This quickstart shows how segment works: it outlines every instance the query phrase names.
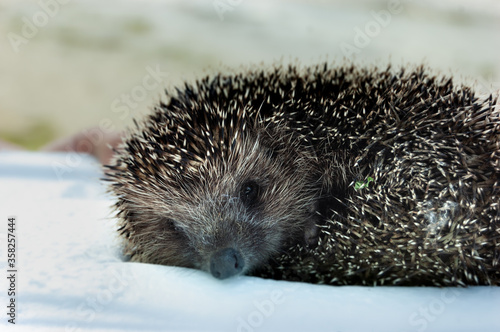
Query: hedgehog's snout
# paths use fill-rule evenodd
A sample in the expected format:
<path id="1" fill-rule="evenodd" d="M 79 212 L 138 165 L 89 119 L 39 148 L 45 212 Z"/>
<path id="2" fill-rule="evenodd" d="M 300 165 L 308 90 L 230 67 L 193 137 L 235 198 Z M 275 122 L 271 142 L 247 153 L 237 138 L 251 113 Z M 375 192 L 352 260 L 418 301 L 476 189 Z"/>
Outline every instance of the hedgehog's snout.
<path id="1" fill-rule="evenodd" d="M 210 263 L 210 271 L 212 275 L 216 278 L 221 279 L 225 279 L 237 275 L 241 273 L 245 265 L 244 260 L 241 254 L 238 250 L 231 248 L 225 248 L 214 253 L 211 258 Z"/>

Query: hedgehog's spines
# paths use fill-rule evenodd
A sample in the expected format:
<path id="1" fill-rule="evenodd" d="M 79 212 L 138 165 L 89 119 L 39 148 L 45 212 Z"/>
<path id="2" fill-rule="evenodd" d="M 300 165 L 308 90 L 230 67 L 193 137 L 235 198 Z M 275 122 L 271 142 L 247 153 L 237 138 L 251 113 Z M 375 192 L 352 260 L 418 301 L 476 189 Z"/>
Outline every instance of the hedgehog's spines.
<path id="1" fill-rule="evenodd" d="M 121 221 L 120 230 L 133 260 L 187 266 L 187 262 L 197 261 L 207 247 L 195 242 L 184 246 L 176 242 L 179 237 L 196 238 L 195 234 L 179 234 L 179 230 L 212 234 L 206 230 L 235 231 L 229 223 L 223 224 L 213 206 L 236 207 L 238 186 L 252 176 L 265 183 L 269 165 L 274 165 L 273 173 L 280 174 L 278 167 L 283 167 L 284 184 L 283 195 L 290 196 L 300 189 L 315 194 L 314 198 L 300 197 L 295 203 L 301 209 L 314 200 L 312 221 L 318 224 L 317 242 L 298 243 L 272 250 L 281 252 L 254 272 L 258 275 L 284 279 L 336 284 L 416 284 L 437 285 L 500 284 L 500 246 L 498 225 L 500 221 L 500 119 L 497 96 L 480 97 L 467 87 L 456 87 L 451 78 L 431 76 L 425 67 L 393 69 L 359 68 L 352 65 L 329 66 L 325 63 L 303 68 L 292 65 L 203 78 L 167 96 L 143 122 L 134 121 L 135 128 L 119 149 L 114 164 L 106 169 L 111 189 L 118 197 L 116 208 Z M 188 219 L 204 210 L 207 216 L 197 216 L 191 224 L 173 225 L 161 221 L 173 214 Z M 279 201 L 267 202 L 279 210 L 281 196 L 274 196 Z M 275 193 L 280 192 L 276 184 L 267 184 Z M 259 163 L 259 172 L 252 169 L 252 162 Z M 219 191 L 228 201 L 210 193 Z M 272 233 L 272 225 L 266 225 L 267 234 Z M 268 223 L 272 216 L 266 216 L 261 222 Z M 246 234 L 248 242 L 257 234 Z M 245 220 L 256 223 L 256 216 Z M 211 201 L 199 201 L 208 195 Z M 281 222 L 288 222 L 286 218 L 275 218 Z M 268 214 L 284 212 L 266 210 Z M 199 262 L 191 266 L 203 268 Z M 239 212 L 245 216 L 251 212 Z"/>

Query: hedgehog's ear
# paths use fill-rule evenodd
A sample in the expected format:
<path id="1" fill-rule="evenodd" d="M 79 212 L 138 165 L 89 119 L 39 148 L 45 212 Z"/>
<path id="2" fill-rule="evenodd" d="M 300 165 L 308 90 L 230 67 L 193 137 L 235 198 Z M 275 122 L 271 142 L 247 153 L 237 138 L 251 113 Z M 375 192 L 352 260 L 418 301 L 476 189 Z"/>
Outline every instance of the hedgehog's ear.
<path id="1" fill-rule="evenodd" d="M 314 244 L 318 241 L 319 233 L 319 228 L 315 221 L 315 217 L 310 220 L 311 221 L 306 223 L 304 231 L 304 239 L 306 244 L 310 246 Z"/>
<path id="2" fill-rule="evenodd" d="M 319 219 L 319 213 L 318 215 L 319 205 L 320 205 L 318 201 L 314 201 L 309 208 L 310 216 L 309 220 L 306 221 L 304 225 L 304 240 L 307 245 L 312 245 L 317 242 L 319 235 L 319 229 L 318 225 Z"/>

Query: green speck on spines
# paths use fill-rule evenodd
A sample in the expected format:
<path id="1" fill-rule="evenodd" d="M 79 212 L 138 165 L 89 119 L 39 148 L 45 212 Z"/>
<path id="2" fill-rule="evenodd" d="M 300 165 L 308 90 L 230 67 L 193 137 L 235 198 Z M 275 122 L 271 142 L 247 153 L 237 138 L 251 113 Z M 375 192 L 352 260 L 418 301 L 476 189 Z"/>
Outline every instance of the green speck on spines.
<path id="1" fill-rule="evenodd" d="M 360 181 L 357 181 L 354 186 L 354 189 L 357 190 L 359 190 L 368 187 L 368 185 L 371 181 L 375 180 L 371 177 L 367 177 L 367 178 L 364 182 Z"/>

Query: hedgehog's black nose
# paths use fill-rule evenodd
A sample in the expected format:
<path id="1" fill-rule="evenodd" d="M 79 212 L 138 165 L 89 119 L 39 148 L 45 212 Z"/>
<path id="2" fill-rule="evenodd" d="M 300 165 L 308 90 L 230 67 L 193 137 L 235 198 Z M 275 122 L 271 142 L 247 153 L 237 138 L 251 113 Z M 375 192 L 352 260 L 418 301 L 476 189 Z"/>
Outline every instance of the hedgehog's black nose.
<path id="1" fill-rule="evenodd" d="M 210 271 L 213 276 L 219 279 L 225 279 L 232 276 L 239 274 L 242 270 L 244 266 L 244 261 L 239 251 L 232 248 L 226 248 L 217 252 L 212 256 L 210 264 Z"/>

